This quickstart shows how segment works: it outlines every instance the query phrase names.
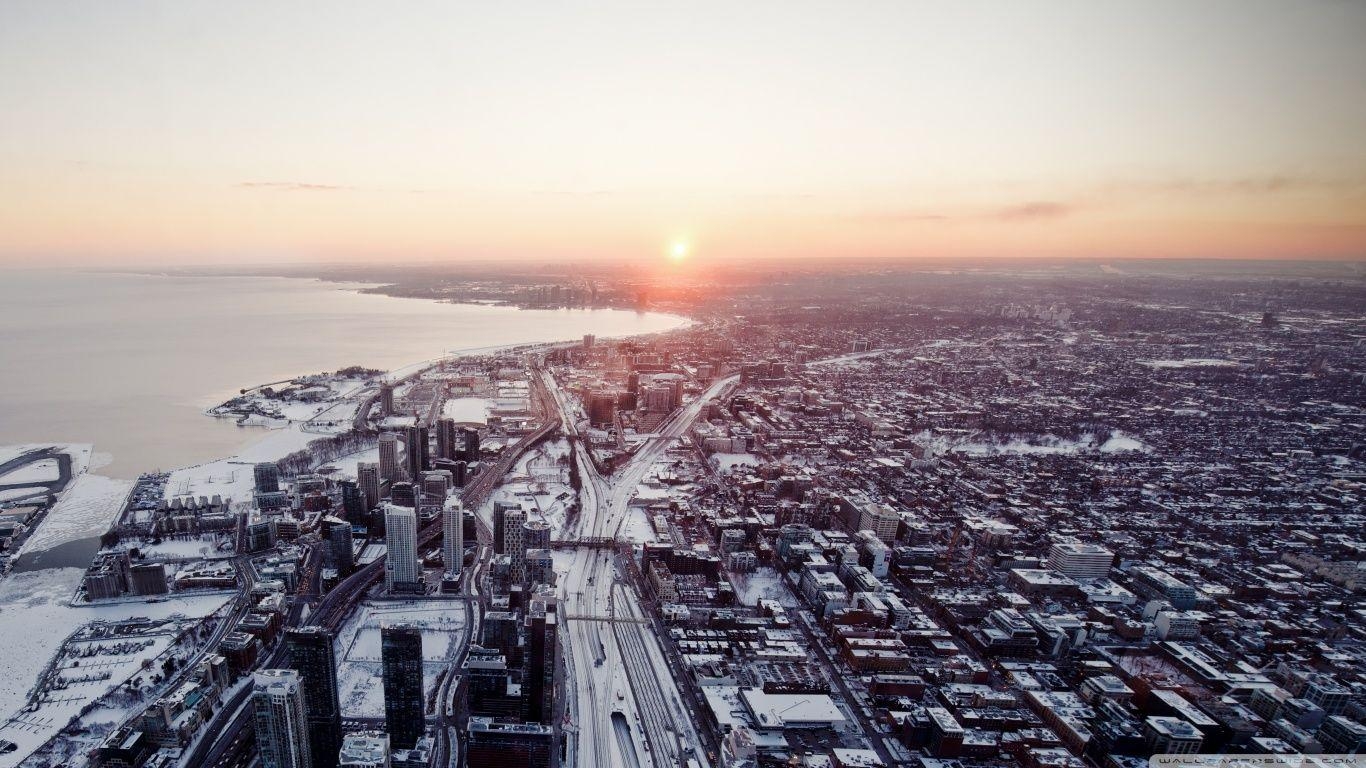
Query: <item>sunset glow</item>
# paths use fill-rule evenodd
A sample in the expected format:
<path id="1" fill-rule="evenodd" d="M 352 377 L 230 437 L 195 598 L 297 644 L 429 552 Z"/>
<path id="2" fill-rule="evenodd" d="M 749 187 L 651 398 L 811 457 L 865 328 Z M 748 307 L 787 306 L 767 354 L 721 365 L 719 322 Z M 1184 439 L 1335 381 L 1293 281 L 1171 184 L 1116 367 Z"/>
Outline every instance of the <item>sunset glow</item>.
<path id="1" fill-rule="evenodd" d="M 1142 257 L 1357 258 L 1366 254 L 1366 106 L 1358 88 L 1366 63 L 1366 4 L 1164 0 L 1156 3 L 974 3 L 629 5 L 596 12 L 559 6 L 528 12 L 479 4 L 342 5 L 323 14 L 301 5 L 168 3 L 88 4 L 77 14 L 47 3 L 0 6 L 0 168 L 0 264 L 93 263 L 253 263 L 331 260 L 605 259 L 647 262 L 657 258 L 661 230 L 683 219 L 707 232 L 706 254 L 670 242 L 666 257 L 688 261 L 821 257 Z"/>

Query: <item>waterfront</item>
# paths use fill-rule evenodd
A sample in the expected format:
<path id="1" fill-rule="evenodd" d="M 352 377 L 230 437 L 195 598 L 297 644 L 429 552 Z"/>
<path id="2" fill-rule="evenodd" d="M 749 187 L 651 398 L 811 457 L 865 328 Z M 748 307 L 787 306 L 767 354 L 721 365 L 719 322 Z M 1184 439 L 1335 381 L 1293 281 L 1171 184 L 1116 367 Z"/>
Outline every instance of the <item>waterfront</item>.
<path id="1" fill-rule="evenodd" d="M 451 304 L 359 293 L 354 286 L 276 277 L 174 277 L 108 273 L 8 272 L 0 283 L 0 362 L 0 443 L 91 442 L 109 463 L 94 462 L 100 474 L 128 478 L 152 469 L 169 469 L 233 455 L 266 432 L 205 416 L 203 410 L 247 387 L 303 374 L 357 365 L 388 369 L 409 365 L 460 349 L 576 339 L 589 332 L 602 337 L 656 333 L 685 323 L 675 316 L 614 310 L 520 310 L 508 307 Z"/>

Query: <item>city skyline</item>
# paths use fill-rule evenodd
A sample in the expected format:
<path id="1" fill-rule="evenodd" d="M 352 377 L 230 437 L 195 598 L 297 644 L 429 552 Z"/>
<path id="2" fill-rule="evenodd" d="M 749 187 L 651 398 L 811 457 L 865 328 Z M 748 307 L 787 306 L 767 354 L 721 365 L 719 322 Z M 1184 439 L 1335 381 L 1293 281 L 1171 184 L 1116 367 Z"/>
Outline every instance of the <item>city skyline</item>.
<path id="1" fill-rule="evenodd" d="M 1010 6 L 929 4 L 547 7 L 530 12 L 477 6 L 330 7 L 135 3 L 116 6 L 9 5 L 0 10 L 0 86 L 11 95 L 0 122 L 0 266 L 172 266 L 365 261 L 590 260 L 715 263 L 821 257 L 1362 258 L 1366 253 L 1366 111 L 1357 83 L 1366 67 L 1366 6 L 1325 1 L 1302 4 L 1246 2 Z"/>

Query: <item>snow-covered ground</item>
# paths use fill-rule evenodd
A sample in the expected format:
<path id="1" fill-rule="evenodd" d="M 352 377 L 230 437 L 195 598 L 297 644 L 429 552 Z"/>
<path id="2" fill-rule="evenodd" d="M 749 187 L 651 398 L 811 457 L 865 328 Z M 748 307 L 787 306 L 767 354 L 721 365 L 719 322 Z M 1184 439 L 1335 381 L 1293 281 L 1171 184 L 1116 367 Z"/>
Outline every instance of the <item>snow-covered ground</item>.
<path id="1" fill-rule="evenodd" d="M 1170 368 L 1215 367 L 1240 367 L 1241 363 L 1233 360 L 1208 358 L 1185 358 L 1181 359 L 1139 360 L 1139 364 L 1155 369 Z"/>
<path id="2" fill-rule="evenodd" d="M 760 462 L 759 458 L 752 454 L 716 453 L 711 455 L 710 460 L 717 472 L 723 475 L 731 474 L 739 468 L 757 466 Z"/>
<path id="3" fill-rule="evenodd" d="M 165 489 L 165 496 L 169 499 L 187 495 L 212 497 L 216 495 L 239 502 L 249 501 L 254 484 L 252 466 L 259 462 L 277 460 L 305 447 L 318 436 L 303 431 L 297 423 L 273 430 L 235 456 L 173 471 Z"/>
<path id="4" fill-rule="evenodd" d="M 343 710 L 352 717 L 382 717 L 384 713 L 381 661 L 381 628 L 383 624 L 403 622 L 417 624 L 423 631 L 424 693 L 430 693 L 439 674 L 458 657 L 466 642 L 467 608 L 465 602 L 452 600 L 415 600 L 396 602 L 377 602 L 364 604 L 342 628 L 339 634 L 339 694 Z"/>
<path id="5" fill-rule="evenodd" d="M 49 448 L 57 448 L 60 452 L 67 453 L 72 459 L 72 475 L 79 474 L 107 462 L 108 454 L 95 454 L 91 444 L 31 443 L 0 446 L 0 464 L 33 451 Z M 7 477 L 3 482 L 14 482 Z"/>
<path id="6" fill-rule="evenodd" d="M 0 483 L 8 484 L 25 483 L 42 483 L 56 481 L 60 476 L 57 458 L 53 458 L 32 462 L 1 476 Z"/>
<path id="7" fill-rule="evenodd" d="M 1117 431 L 1111 433 L 1102 443 L 1096 435 L 1086 435 L 1079 439 L 1071 440 L 1051 435 L 1038 435 L 1026 439 L 1017 437 L 1004 442 L 986 442 L 979 440 L 962 440 L 933 435 L 923 432 L 913 437 L 915 441 L 929 448 L 931 453 L 951 451 L 974 455 L 1021 454 L 1063 454 L 1070 455 L 1098 453 L 1112 453 L 1128 451 L 1149 452 L 1151 447 L 1128 435 Z"/>
<path id="8" fill-rule="evenodd" d="M 733 573 L 730 580 L 736 591 L 736 600 L 739 605 L 754 607 L 759 599 L 776 600 L 785 607 L 792 608 L 798 605 L 796 598 L 783 582 L 781 577 L 773 568 L 761 568 L 752 573 Z"/>
<path id="9" fill-rule="evenodd" d="M 196 560 L 231 557 L 233 553 L 230 545 L 234 538 L 230 535 L 219 535 L 207 534 L 202 536 L 189 536 L 163 539 L 159 544 L 134 540 L 124 540 L 119 546 L 136 547 L 142 555 L 151 560 Z M 226 551 L 220 550 L 218 546 L 227 543 Z"/>
<path id="10" fill-rule="evenodd" d="M 486 424 L 490 403 L 488 399 L 475 397 L 462 397 L 449 400 L 443 405 L 442 415 L 459 423 L 480 424 Z"/>
<path id="11" fill-rule="evenodd" d="M 378 463 L 378 448 L 375 447 L 344 456 L 329 462 L 324 466 L 336 469 L 335 477 L 356 479 L 358 464 L 363 462 L 370 463 Z"/>
<path id="12" fill-rule="evenodd" d="M 50 549 L 61 544 L 101 536 L 114 522 L 132 485 L 131 481 L 114 479 L 86 473 L 75 477 L 59 497 L 57 502 L 34 534 L 25 541 L 20 554 Z"/>
<path id="13" fill-rule="evenodd" d="M 163 619 L 177 614 L 199 619 L 221 609 L 230 596 L 225 594 L 173 596 L 159 603 L 131 602 L 74 606 L 69 601 L 84 572 L 79 568 L 61 568 L 12 574 L 0 584 L 0 649 L 0 703 L 0 737 L 21 745 L 18 751 L 0 756 L 0 768 L 16 765 L 55 734 L 85 706 L 140 671 L 140 663 L 121 664 L 110 669 L 111 677 L 99 684 L 91 683 L 67 689 L 62 699 L 51 701 L 34 712 L 21 712 L 28 703 L 28 695 L 46 665 L 50 662 L 66 638 L 86 623 L 97 620 L 114 621 L 137 617 Z"/>

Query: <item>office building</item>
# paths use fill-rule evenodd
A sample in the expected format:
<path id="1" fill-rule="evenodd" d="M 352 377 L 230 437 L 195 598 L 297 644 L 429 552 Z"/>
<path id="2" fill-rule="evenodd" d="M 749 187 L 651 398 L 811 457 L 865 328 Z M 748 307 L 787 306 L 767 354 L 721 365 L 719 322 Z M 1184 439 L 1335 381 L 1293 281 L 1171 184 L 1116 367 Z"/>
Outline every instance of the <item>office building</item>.
<path id="1" fill-rule="evenodd" d="M 337 678 L 337 663 L 332 632 L 320 627 L 299 627 L 286 630 L 285 637 L 289 665 L 301 678 L 305 710 L 308 727 L 310 750 L 315 768 L 332 768 L 337 765 L 337 757 L 341 744 L 342 730 Z"/>
<path id="2" fill-rule="evenodd" d="M 462 569 L 463 559 L 463 506 L 458 499 L 448 503 L 443 511 L 442 529 L 443 533 L 443 554 L 444 568 L 447 580 L 453 580 L 458 583 L 458 578 Z"/>
<path id="3" fill-rule="evenodd" d="M 373 510 L 379 505 L 381 494 L 380 471 L 379 464 L 372 462 L 360 462 L 357 466 L 357 484 L 360 490 L 365 511 Z"/>
<path id="4" fill-rule="evenodd" d="M 469 720 L 467 735 L 467 764 L 473 766 L 498 766 L 502 768 L 550 768 L 553 746 L 553 732 L 551 728 L 542 724 L 495 722 L 492 718 L 471 716 Z"/>
<path id="5" fill-rule="evenodd" d="M 1174 607 L 1180 610 L 1189 610 L 1195 607 L 1197 597 L 1195 589 L 1160 569 L 1146 566 L 1137 566 L 1130 569 L 1131 587 L 1137 594 L 1150 599 L 1165 599 Z"/>
<path id="6" fill-rule="evenodd" d="M 314 764 L 311 754 L 303 687 L 298 673 L 292 670 L 270 669 L 255 673 L 253 677 L 252 697 L 256 740 L 263 768 L 312 768 Z"/>
<path id="7" fill-rule="evenodd" d="M 877 503 L 870 503 L 862 508 L 857 530 L 871 530 L 880 541 L 886 544 L 891 544 L 895 542 L 900 522 L 900 515 L 889 505 Z"/>
<path id="8" fill-rule="evenodd" d="M 407 428 L 405 443 L 405 461 L 409 478 L 417 482 L 428 466 L 429 436 L 428 427 L 420 425 L 414 425 Z"/>
<path id="9" fill-rule="evenodd" d="M 280 473 L 278 465 L 273 462 L 261 462 L 253 466 L 254 488 L 257 493 L 274 493 L 280 491 Z"/>
<path id="10" fill-rule="evenodd" d="M 166 594 L 170 591 L 166 576 L 166 570 L 164 564 L 158 563 L 140 563 L 131 565 L 129 572 L 130 587 L 133 594 L 140 596 Z"/>
<path id="11" fill-rule="evenodd" d="M 380 434 L 378 441 L 379 475 L 381 480 L 392 483 L 403 478 L 402 470 L 398 457 L 398 434 L 390 432 Z"/>
<path id="12" fill-rule="evenodd" d="M 422 637 L 420 628 L 410 624 L 391 624 L 381 626 L 381 655 L 386 729 L 393 749 L 408 749 L 414 746 L 425 730 L 424 712 L 425 698 L 423 692 Z"/>
<path id="13" fill-rule="evenodd" d="M 523 548 L 527 550 L 534 549 L 549 549 L 551 545 L 551 528 L 546 522 L 529 520 L 523 523 Z"/>
<path id="14" fill-rule="evenodd" d="M 557 621 L 556 608 L 553 596 L 546 600 L 539 597 L 532 601 L 527 621 L 527 649 L 523 691 L 526 696 L 527 721 L 550 725 L 553 717 L 554 674 L 557 645 Z"/>
<path id="15" fill-rule="evenodd" d="M 1051 545 L 1048 556 L 1048 565 L 1051 569 L 1060 572 L 1073 579 L 1096 579 L 1106 577 L 1114 560 L 1114 553 L 1102 546 L 1074 541 L 1061 541 Z"/>
<path id="16" fill-rule="evenodd" d="M 422 570 L 417 549 L 417 517 L 414 509 L 389 503 L 385 508 L 385 520 L 387 551 L 385 562 L 385 579 L 386 589 L 391 592 L 408 592 L 421 591 Z"/>
<path id="17" fill-rule="evenodd" d="M 392 764 L 390 759 L 389 736 L 385 733 L 378 731 L 360 731 L 346 734 L 343 740 L 338 759 L 338 768 L 391 768 Z"/>
<path id="18" fill-rule="evenodd" d="M 513 583 L 521 583 L 525 578 L 525 555 L 524 530 L 523 525 L 526 520 L 526 512 L 520 508 L 506 510 L 503 519 L 504 524 L 503 535 L 503 553 L 510 557 L 511 566 L 510 577 Z"/>
<path id="19" fill-rule="evenodd" d="M 378 401 L 381 415 L 386 417 L 393 415 L 395 411 L 394 404 L 394 392 L 392 384 L 386 382 L 381 384 Z"/>
<path id="20" fill-rule="evenodd" d="M 1158 754 L 1192 754 L 1198 752 L 1203 741 L 1203 736 L 1199 730 L 1189 722 L 1178 717 L 1150 716 L 1144 722 L 1144 730 L 1150 750 Z"/>
<path id="21" fill-rule="evenodd" d="M 464 454 L 462 458 L 467 462 L 474 462 L 479 460 L 481 448 L 479 432 L 475 429 L 466 428 L 464 431 Z"/>
<path id="22" fill-rule="evenodd" d="M 416 510 L 418 506 L 417 501 L 417 489 L 414 483 L 406 481 L 399 481 L 391 484 L 389 496 L 392 503 L 398 505 L 412 508 Z"/>
<path id="23" fill-rule="evenodd" d="M 450 472 L 446 470 L 430 470 L 423 473 L 420 490 L 419 509 L 424 519 L 429 519 L 439 512 L 444 508 L 452 483 L 452 477 Z"/>
<path id="24" fill-rule="evenodd" d="M 436 423 L 436 441 L 437 445 L 436 458 L 444 460 L 455 460 L 457 456 L 457 445 L 460 434 L 453 419 L 447 418 L 439 418 Z"/>

